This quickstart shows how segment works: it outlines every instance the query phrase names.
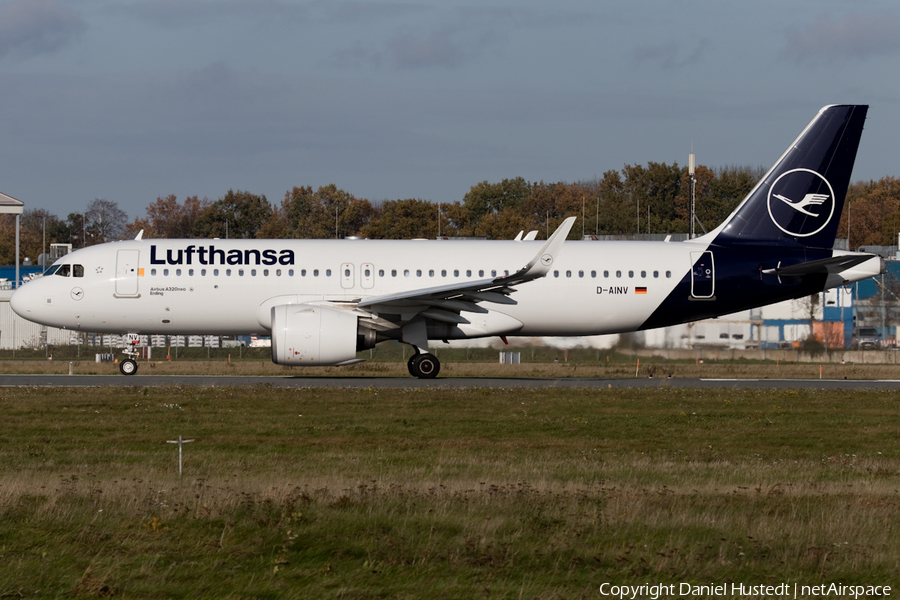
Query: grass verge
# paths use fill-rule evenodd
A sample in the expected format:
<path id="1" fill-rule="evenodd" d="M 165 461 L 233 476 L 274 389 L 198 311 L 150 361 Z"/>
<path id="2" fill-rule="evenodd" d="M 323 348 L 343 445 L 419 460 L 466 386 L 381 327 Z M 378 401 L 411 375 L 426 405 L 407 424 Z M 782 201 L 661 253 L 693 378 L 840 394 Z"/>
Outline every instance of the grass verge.
<path id="1" fill-rule="evenodd" d="M 529 362 L 503 366 L 493 361 L 451 362 L 438 354 L 443 366 L 439 377 L 544 378 L 626 378 L 643 377 L 777 379 L 850 379 L 861 380 L 900 379 L 900 365 L 883 364 L 791 363 L 736 361 L 700 362 L 642 358 L 639 364 L 633 356 L 626 359 L 620 355 L 614 361 Z M 169 360 L 139 361 L 138 375 L 206 375 L 322 377 L 410 377 L 404 361 L 367 362 L 345 367 L 287 367 L 274 364 L 267 356 L 231 360 L 226 356 L 220 359 L 184 358 Z M 116 364 L 81 359 L 60 360 L 8 358 L 0 360 L 0 374 L 104 374 L 119 376 Z"/>
<path id="2" fill-rule="evenodd" d="M 692 582 L 900 584 L 900 454 L 897 399 L 890 392 L 862 391 L 701 389 L 633 390 L 515 390 L 284 389 L 252 388 L 18 389 L 0 389 L 5 425 L 0 441 L 0 597 L 244 598 L 599 597 L 599 585 Z M 177 477 L 177 449 L 166 440 L 195 439 L 184 447 L 184 477 Z"/>

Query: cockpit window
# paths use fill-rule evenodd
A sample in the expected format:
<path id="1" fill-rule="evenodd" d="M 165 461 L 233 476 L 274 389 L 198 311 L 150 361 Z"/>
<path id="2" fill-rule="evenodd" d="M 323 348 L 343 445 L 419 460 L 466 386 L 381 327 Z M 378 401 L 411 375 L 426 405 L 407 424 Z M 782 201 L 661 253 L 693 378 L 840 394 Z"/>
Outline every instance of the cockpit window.
<path id="1" fill-rule="evenodd" d="M 47 274 L 54 274 L 59 276 L 68 277 L 72 276 L 77 277 L 84 277 L 84 269 L 83 265 L 75 264 L 76 265 L 66 264 L 56 266 L 50 268 Z"/>

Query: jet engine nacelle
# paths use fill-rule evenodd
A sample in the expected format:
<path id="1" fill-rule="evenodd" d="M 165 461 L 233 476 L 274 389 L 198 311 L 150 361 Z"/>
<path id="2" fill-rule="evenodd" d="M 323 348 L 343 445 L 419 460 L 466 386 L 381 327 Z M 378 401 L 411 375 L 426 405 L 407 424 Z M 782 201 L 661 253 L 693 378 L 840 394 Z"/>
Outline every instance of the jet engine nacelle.
<path id="1" fill-rule="evenodd" d="M 356 357 L 357 351 L 373 347 L 376 341 L 375 331 L 359 327 L 357 315 L 351 312 L 313 305 L 294 304 L 274 306 L 271 310 L 271 349 L 273 362 L 280 365 L 299 366 L 336 366 L 361 362 Z"/>

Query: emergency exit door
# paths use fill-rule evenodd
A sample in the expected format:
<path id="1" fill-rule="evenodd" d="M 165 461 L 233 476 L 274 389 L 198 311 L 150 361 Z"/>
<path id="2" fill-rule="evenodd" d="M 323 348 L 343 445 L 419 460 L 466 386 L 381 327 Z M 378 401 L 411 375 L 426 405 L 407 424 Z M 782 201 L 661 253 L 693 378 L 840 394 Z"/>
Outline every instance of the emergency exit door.
<path id="1" fill-rule="evenodd" d="M 691 297 L 699 299 L 712 299 L 715 291 L 715 272 L 713 259 L 713 255 L 711 251 L 703 252 L 692 252 L 691 257 L 693 262 L 691 286 Z"/>

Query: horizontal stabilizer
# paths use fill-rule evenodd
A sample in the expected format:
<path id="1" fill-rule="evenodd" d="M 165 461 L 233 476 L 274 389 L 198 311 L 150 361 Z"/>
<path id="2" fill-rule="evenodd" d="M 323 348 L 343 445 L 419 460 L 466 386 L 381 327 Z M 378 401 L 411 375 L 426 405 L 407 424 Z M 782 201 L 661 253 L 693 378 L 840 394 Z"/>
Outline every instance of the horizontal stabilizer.
<path id="1" fill-rule="evenodd" d="M 872 254 L 857 254 L 853 255 L 836 256 L 828 258 L 801 263 L 784 267 L 780 266 L 772 269 L 764 269 L 763 274 L 774 274 L 780 277 L 800 277 L 813 274 L 827 274 L 838 273 L 854 267 L 872 258 Z"/>

